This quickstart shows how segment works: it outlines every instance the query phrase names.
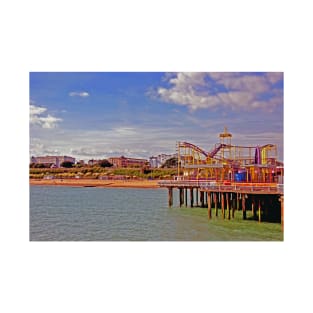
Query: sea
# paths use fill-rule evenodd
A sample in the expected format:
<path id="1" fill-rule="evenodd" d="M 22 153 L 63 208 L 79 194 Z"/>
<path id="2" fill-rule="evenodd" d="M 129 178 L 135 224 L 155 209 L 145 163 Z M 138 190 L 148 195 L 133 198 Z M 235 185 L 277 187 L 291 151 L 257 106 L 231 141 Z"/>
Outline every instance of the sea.
<path id="1" fill-rule="evenodd" d="M 215 217 L 208 221 L 206 208 L 179 208 L 178 203 L 178 194 L 174 193 L 174 207 L 168 208 L 167 189 L 158 188 L 152 189 L 128 188 L 110 188 L 54 186 L 30 186 L 29 241 L 36 241 L 220 241 L 283 240 L 283 235 L 279 224 L 267 223 L 260 224 L 255 221 L 243 221 L 239 215 L 236 219 L 230 221 Z"/>

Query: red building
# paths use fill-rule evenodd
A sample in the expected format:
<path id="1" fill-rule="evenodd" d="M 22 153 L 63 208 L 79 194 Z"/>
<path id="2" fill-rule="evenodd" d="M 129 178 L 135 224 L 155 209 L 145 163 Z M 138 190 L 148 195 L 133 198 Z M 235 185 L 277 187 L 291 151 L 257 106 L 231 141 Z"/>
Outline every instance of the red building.
<path id="1" fill-rule="evenodd" d="M 147 165 L 148 164 L 148 160 L 144 159 L 134 158 L 129 158 L 123 156 L 119 157 L 112 157 L 107 160 L 115 167 L 125 167 L 123 168 L 130 167 L 142 167 Z"/>

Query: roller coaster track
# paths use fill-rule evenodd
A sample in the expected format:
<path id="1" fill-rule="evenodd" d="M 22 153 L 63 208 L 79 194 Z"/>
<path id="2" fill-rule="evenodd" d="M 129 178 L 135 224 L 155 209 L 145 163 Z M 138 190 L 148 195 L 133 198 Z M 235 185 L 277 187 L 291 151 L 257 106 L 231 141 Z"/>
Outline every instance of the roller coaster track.
<path id="1" fill-rule="evenodd" d="M 199 147 L 193 144 L 186 142 L 179 142 L 179 147 L 188 148 L 192 149 L 197 152 L 200 153 L 206 157 L 214 158 L 214 157 L 219 151 L 219 150 L 223 148 L 230 147 L 229 145 L 224 144 L 220 144 L 210 152 L 209 153 L 205 151 Z"/>
<path id="2" fill-rule="evenodd" d="M 192 149 L 197 152 L 200 153 L 206 157 L 208 157 L 208 153 L 199 147 L 193 144 L 186 142 L 180 142 L 178 143 L 179 147 L 185 148 L 189 148 Z"/>
<path id="3" fill-rule="evenodd" d="M 219 160 L 223 160 L 215 155 L 218 153 L 222 148 L 248 148 L 253 149 L 258 147 L 256 146 L 242 146 L 234 145 L 220 144 L 214 148 L 211 152 L 207 152 L 205 151 L 201 148 L 193 144 L 186 142 L 179 142 L 178 145 L 181 148 L 188 148 L 192 149 L 197 152 L 203 155 L 207 158 L 209 157 L 211 158 L 215 158 Z M 273 145 L 272 144 L 268 144 L 263 146 L 262 146 L 259 148 L 264 149 L 264 148 L 267 149 L 273 147 Z M 232 161 L 230 160 L 224 159 L 227 161 Z"/>
<path id="4" fill-rule="evenodd" d="M 218 152 L 221 148 L 227 147 L 227 145 L 225 144 L 221 144 L 218 146 L 213 150 L 209 153 L 209 157 L 213 158 Z"/>

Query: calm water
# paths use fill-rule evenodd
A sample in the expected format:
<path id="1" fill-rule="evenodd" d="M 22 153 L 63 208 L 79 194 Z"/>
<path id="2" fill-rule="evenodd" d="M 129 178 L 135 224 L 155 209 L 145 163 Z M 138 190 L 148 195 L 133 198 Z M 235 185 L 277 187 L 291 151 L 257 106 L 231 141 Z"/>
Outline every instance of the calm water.
<path id="1" fill-rule="evenodd" d="M 281 240 L 282 236 L 279 225 L 262 225 L 262 229 L 255 229 L 257 224 L 251 221 L 246 223 L 249 227 L 240 227 L 242 221 L 222 221 L 218 220 L 208 222 L 205 209 L 195 208 L 167 208 L 167 189 L 89 188 L 50 186 L 30 186 L 30 241 L 37 241 L 122 241 L 185 241 L 216 240 Z"/>

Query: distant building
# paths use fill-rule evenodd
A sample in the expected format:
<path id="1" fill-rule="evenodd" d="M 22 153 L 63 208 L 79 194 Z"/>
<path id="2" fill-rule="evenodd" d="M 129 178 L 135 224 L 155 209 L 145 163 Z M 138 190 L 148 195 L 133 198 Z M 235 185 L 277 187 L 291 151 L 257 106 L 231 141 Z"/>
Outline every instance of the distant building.
<path id="1" fill-rule="evenodd" d="M 158 158 L 153 156 L 154 157 L 150 157 L 149 159 L 149 163 L 151 168 L 156 168 L 160 167 L 158 165 Z"/>
<path id="2" fill-rule="evenodd" d="M 96 160 L 92 159 L 88 161 L 88 165 L 92 166 L 95 165 L 99 164 L 100 160 Z"/>
<path id="3" fill-rule="evenodd" d="M 67 156 L 40 156 L 36 157 L 32 156 L 31 159 L 31 163 L 38 164 L 43 164 L 47 166 L 60 168 L 63 162 L 70 162 L 74 164 L 75 162 L 75 158 Z"/>
<path id="4" fill-rule="evenodd" d="M 133 158 L 129 158 L 123 156 L 119 157 L 112 157 L 107 160 L 115 167 L 142 167 L 148 165 L 148 161 L 145 159 Z"/>
<path id="5" fill-rule="evenodd" d="M 161 154 L 157 156 L 153 156 L 149 158 L 150 167 L 154 168 L 158 168 L 162 166 L 168 160 L 172 158 L 177 157 L 177 154 Z"/>

